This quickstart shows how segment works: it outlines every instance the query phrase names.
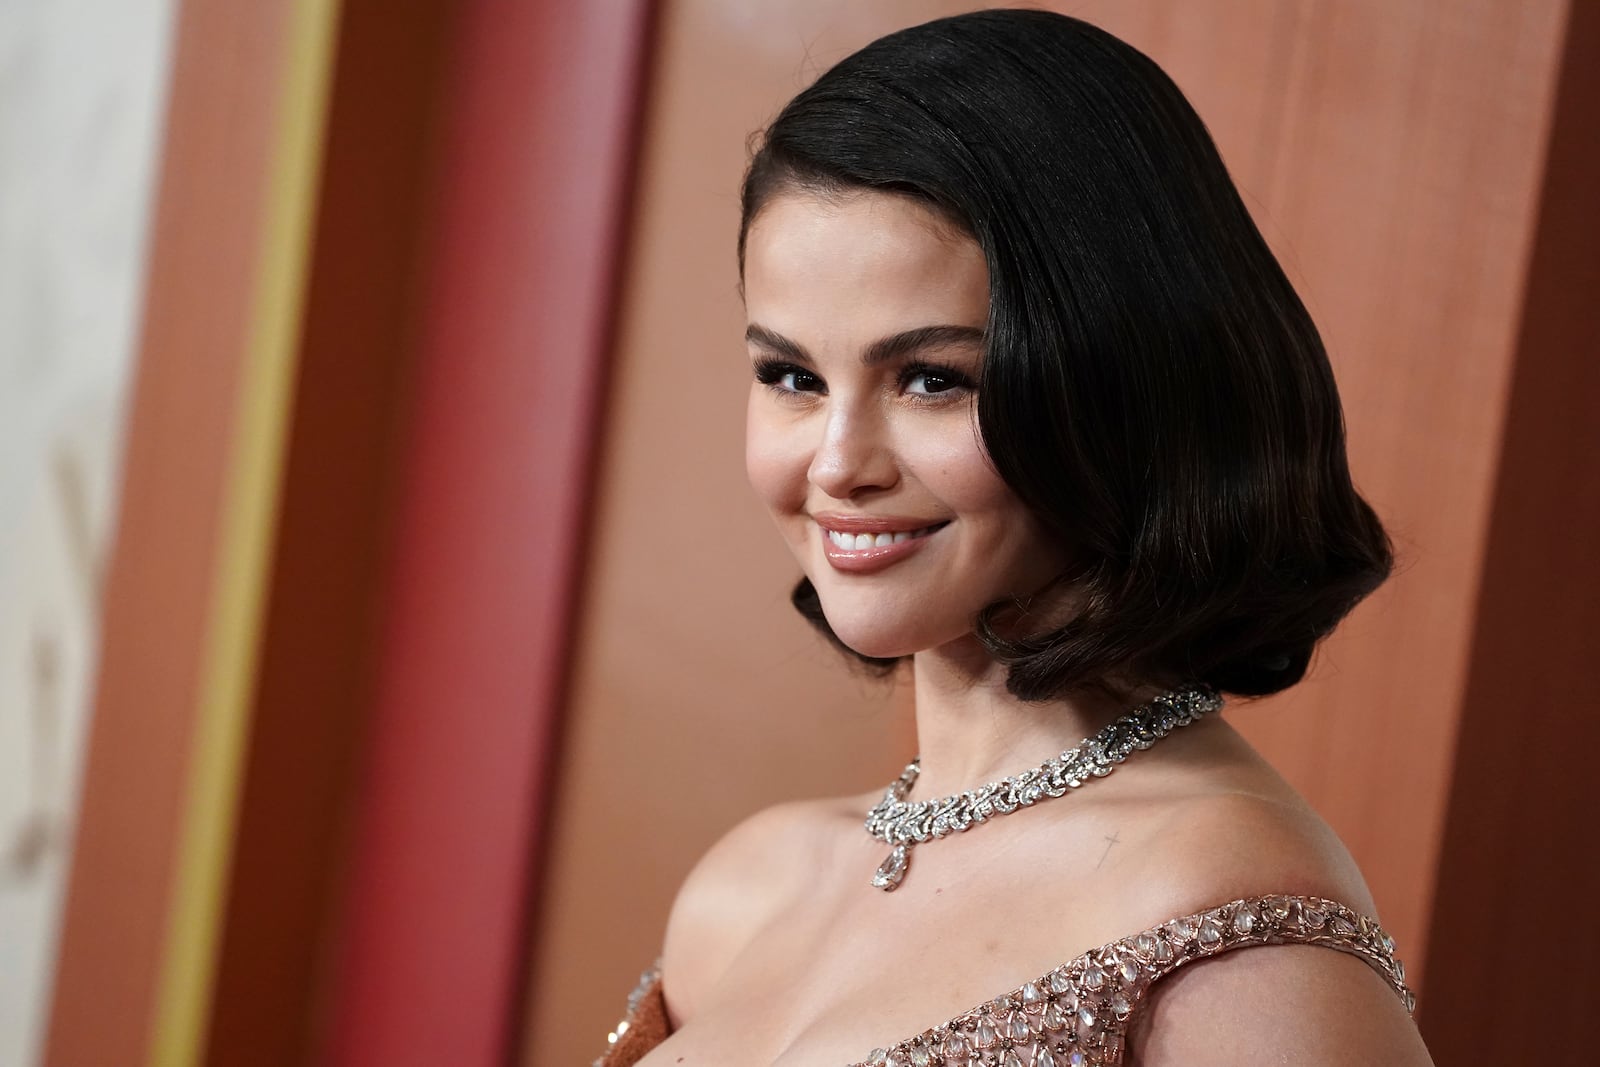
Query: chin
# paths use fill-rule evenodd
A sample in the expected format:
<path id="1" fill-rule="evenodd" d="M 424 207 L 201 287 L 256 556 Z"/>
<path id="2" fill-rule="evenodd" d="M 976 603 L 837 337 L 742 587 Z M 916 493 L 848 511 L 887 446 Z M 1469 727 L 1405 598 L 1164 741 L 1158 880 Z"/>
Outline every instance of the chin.
<path id="1" fill-rule="evenodd" d="M 876 610 L 866 611 L 853 610 L 830 604 L 825 598 L 822 605 L 830 627 L 841 642 L 860 655 L 884 659 L 898 658 L 943 645 L 970 632 L 970 626 L 939 627 L 923 612 L 886 612 L 880 604 Z"/>
<path id="2" fill-rule="evenodd" d="M 878 635 L 863 638 L 856 635 L 841 633 L 835 628 L 835 635 L 852 651 L 862 656 L 878 659 L 896 659 L 909 656 L 920 650 L 914 642 L 897 641 Z"/>

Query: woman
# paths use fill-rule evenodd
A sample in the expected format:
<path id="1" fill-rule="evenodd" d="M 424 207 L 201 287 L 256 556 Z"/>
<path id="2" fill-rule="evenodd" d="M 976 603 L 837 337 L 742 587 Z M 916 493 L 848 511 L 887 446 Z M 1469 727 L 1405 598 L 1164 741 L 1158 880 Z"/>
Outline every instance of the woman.
<path id="1" fill-rule="evenodd" d="M 1167 77 L 1139 52 L 1078 20 L 1035 11 L 991 11 L 937 21 L 882 38 L 830 70 L 786 107 L 762 138 L 744 183 L 739 254 L 754 380 L 748 408 L 747 471 L 804 573 L 794 604 L 832 640 L 874 670 L 910 669 L 920 758 L 885 792 L 776 806 L 734 828 L 694 869 L 672 908 L 661 965 L 646 974 L 604 1065 L 999 1064 L 1427 1064 L 1402 973 L 1358 870 L 1327 826 L 1216 713 L 1223 696 L 1276 693 L 1302 679 L 1316 643 L 1389 572 L 1392 556 L 1381 525 L 1350 484 L 1337 391 L 1315 328 L 1250 220 L 1202 124 Z"/>

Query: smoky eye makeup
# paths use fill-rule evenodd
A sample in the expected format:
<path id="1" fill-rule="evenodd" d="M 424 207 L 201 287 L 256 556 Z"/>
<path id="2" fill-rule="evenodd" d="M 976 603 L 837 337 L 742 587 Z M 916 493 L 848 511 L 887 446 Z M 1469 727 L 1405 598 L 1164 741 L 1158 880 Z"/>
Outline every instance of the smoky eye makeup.
<path id="1" fill-rule="evenodd" d="M 752 365 L 755 381 L 781 394 L 818 393 L 825 391 L 825 383 L 814 372 L 791 362 L 769 357 L 762 357 L 754 360 Z"/>
<path id="2" fill-rule="evenodd" d="M 900 370 L 899 381 L 901 390 L 919 396 L 940 397 L 973 389 L 974 381 L 968 373 L 950 366 L 921 360 L 913 360 Z M 918 383 L 922 385 L 921 389 L 911 388 Z"/>
<path id="3" fill-rule="evenodd" d="M 972 374 L 950 365 L 915 359 L 906 363 L 895 376 L 896 386 L 900 393 L 926 403 L 945 402 L 969 395 L 975 384 Z M 825 381 L 809 368 L 780 358 L 760 357 L 752 361 L 753 376 L 757 382 L 782 395 L 825 394 L 827 390 Z"/>

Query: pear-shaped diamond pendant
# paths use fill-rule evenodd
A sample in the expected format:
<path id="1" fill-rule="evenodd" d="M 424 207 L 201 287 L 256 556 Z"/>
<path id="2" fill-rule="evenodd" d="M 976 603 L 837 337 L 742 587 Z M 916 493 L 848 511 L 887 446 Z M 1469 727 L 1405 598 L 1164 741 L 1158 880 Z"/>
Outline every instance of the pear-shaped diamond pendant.
<path id="1" fill-rule="evenodd" d="M 897 844 L 873 875 L 872 885 L 887 892 L 893 890 L 899 886 L 909 866 L 910 848 L 905 844 Z"/>

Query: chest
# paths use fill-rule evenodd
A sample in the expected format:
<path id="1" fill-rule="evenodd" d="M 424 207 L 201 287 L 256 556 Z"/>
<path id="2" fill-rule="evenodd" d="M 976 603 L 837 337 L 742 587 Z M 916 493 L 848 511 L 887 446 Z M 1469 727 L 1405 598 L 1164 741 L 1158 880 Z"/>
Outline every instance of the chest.
<path id="1" fill-rule="evenodd" d="M 1094 827 L 1057 841 L 1042 857 L 1026 855 L 1000 834 L 987 841 L 953 839 L 916 852 L 904 886 L 889 894 L 867 884 L 885 850 L 867 837 L 845 848 L 808 894 L 794 900 L 753 938 L 686 1025 L 641 1061 L 647 1067 L 773 1064 L 777 1067 L 841 1067 L 864 1060 L 870 1052 L 938 1025 L 1023 984 L 1094 943 L 1093 937 L 1116 922 L 1094 902 L 1107 900 L 1106 880 L 1115 870 Z"/>

